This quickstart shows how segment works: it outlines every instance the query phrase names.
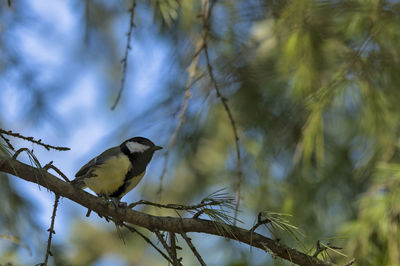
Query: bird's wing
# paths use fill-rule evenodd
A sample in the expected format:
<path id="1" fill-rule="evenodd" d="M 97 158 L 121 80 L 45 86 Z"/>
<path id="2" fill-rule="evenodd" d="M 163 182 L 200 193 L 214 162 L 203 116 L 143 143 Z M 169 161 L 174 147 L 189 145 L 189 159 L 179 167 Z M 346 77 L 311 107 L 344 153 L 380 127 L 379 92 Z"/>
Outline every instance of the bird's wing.
<path id="1" fill-rule="evenodd" d="M 106 159 L 111 157 L 114 156 L 118 155 L 121 151 L 119 146 L 108 149 L 108 150 L 105 151 L 98 156 L 89 161 L 88 163 L 83 166 L 82 167 L 75 175 L 75 177 L 79 177 L 84 176 L 95 166 L 97 166 L 103 164 Z"/>

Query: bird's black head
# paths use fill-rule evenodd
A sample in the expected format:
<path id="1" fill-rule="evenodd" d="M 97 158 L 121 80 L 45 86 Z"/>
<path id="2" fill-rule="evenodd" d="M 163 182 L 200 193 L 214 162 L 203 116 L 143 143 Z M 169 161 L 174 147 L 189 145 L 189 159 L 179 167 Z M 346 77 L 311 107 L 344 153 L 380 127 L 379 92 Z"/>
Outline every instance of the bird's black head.
<path id="1" fill-rule="evenodd" d="M 150 160 L 155 151 L 158 150 L 162 149 L 162 147 L 156 145 L 150 140 L 146 138 L 142 137 L 135 137 L 125 141 L 120 145 L 122 152 L 129 156 L 131 155 L 135 155 L 139 156 L 142 155 L 146 157 L 150 156 Z"/>

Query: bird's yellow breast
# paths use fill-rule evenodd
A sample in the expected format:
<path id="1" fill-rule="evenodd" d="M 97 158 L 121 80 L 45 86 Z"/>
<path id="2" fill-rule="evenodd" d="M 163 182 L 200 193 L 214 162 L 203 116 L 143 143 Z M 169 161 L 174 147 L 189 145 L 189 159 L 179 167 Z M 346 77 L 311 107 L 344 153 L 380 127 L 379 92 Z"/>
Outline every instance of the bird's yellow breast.
<path id="1" fill-rule="evenodd" d="M 130 179 L 128 182 L 128 185 L 126 189 L 121 193 L 120 198 L 121 198 L 125 195 L 131 190 L 135 187 L 136 187 L 139 182 L 140 182 L 144 175 L 145 175 L 146 171 L 143 172 L 143 173 Z"/>
<path id="2" fill-rule="evenodd" d="M 131 168 L 131 164 L 128 157 L 123 154 L 119 154 L 121 155 L 111 157 L 102 164 L 96 167 L 96 168 L 93 172 L 93 176 L 89 178 L 85 179 L 86 185 L 97 194 L 101 194 L 110 195 L 120 187 L 124 182 L 125 177 L 128 172 Z"/>

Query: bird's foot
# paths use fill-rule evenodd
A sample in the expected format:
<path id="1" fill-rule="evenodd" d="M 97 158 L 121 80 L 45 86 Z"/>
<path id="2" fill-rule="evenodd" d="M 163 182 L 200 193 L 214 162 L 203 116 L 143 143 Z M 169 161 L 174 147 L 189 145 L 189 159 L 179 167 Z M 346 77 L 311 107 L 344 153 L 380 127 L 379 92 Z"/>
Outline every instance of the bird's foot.
<path id="1" fill-rule="evenodd" d="M 116 208 L 125 208 L 127 207 L 127 203 L 125 202 L 121 202 L 119 198 L 112 197 L 110 198 L 112 202 Z"/>
<path id="2" fill-rule="evenodd" d="M 104 199 L 108 202 L 110 202 L 111 201 L 115 208 L 125 208 L 127 207 L 127 203 L 125 202 L 121 202 L 119 198 L 115 197 L 110 197 L 102 193 L 99 193 L 98 196 Z"/>

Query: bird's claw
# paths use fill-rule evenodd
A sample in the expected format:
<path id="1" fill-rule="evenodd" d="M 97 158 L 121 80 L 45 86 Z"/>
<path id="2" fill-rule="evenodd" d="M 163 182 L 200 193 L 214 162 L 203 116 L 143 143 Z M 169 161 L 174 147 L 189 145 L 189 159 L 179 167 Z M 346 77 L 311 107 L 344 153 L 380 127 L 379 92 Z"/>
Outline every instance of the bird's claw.
<path id="1" fill-rule="evenodd" d="M 125 202 L 121 202 L 120 199 L 113 197 L 110 198 L 112 203 L 113 203 L 116 208 L 123 208 L 127 207 L 127 203 Z"/>
<path id="2" fill-rule="evenodd" d="M 121 202 L 119 198 L 114 197 L 110 197 L 102 193 L 100 194 L 98 194 L 98 196 L 104 199 L 108 202 L 111 201 L 115 208 L 125 208 L 127 207 L 127 203 L 125 202 Z"/>

